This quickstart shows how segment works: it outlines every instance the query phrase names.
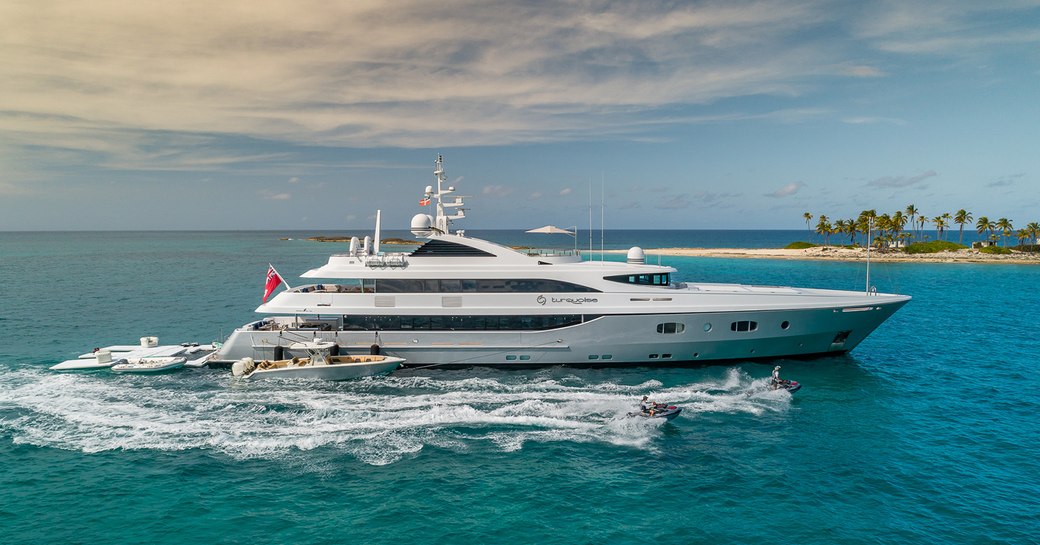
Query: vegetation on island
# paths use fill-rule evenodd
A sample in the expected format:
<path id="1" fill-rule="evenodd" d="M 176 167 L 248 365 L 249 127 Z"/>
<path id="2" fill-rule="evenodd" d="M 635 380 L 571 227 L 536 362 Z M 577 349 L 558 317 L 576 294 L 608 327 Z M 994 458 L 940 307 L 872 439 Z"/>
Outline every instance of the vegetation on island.
<path id="1" fill-rule="evenodd" d="M 819 245 L 807 242 L 801 241 L 797 241 L 791 243 L 784 247 L 784 249 L 793 249 L 797 250 L 810 248 L 819 246 Z"/>
<path id="2" fill-rule="evenodd" d="M 309 237 L 308 240 L 319 242 L 337 242 L 341 243 L 346 242 L 350 242 L 353 236 L 316 236 L 314 237 Z M 387 238 L 385 239 L 381 239 L 380 243 L 387 245 L 418 245 L 419 242 L 412 240 L 408 240 L 397 238 Z M 365 237 L 358 237 L 359 240 L 363 240 Z"/>
<path id="3" fill-rule="evenodd" d="M 953 214 L 943 213 L 930 218 L 924 214 L 914 205 L 910 204 L 903 210 L 898 210 L 891 214 L 885 213 L 879 215 L 875 210 L 864 210 L 856 218 L 832 220 L 825 215 L 814 216 L 810 211 L 802 215 L 811 236 L 813 231 L 812 220 L 816 218 L 815 232 L 824 238 L 824 245 L 830 246 L 830 236 L 842 237 L 847 236 L 852 247 L 860 246 L 856 237 L 862 234 L 872 247 L 882 251 L 902 251 L 908 253 L 931 253 L 963 249 L 964 227 L 973 225 L 979 235 L 989 234 L 980 251 L 994 254 L 1001 254 L 1015 252 L 1036 252 L 1040 241 L 1040 223 L 1032 222 L 1015 231 L 1012 220 L 1002 217 L 994 221 L 981 215 L 976 222 L 972 212 L 962 209 Z M 928 224 L 933 225 L 938 239 L 930 241 L 924 231 Z M 958 238 L 956 244 L 947 240 L 953 225 L 957 225 Z M 1018 239 L 1018 245 L 1008 249 L 1008 240 Z"/>

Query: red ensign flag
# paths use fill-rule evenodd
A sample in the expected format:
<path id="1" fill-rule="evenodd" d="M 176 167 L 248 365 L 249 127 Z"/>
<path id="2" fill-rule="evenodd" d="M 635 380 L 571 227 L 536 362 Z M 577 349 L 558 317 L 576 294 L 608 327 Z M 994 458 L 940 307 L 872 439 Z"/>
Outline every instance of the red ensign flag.
<path id="1" fill-rule="evenodd" d="M 420 206 L 425 206 L 430 204 L 431 200 L 431 199 L 427 197 L 428 198 L 424 198 L 419 201 Z"/>
<path id="2" fill-rule="evenodd" d="M 269 270 L 266 277 L 265 291 L 263 297 L 263 302 L 266 302 L 268 298 L 271 294 L 283 280 L 274 268 L 273 266 L 269 266 Z"/>

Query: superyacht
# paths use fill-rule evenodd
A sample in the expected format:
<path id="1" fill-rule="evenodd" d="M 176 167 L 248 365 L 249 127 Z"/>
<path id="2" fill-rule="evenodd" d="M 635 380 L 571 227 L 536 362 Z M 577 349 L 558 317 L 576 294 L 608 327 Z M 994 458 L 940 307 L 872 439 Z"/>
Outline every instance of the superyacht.
<path id="1" fill-rule="evenodd" d="M 772 358 L 844 353 L 851 350 L 910 299 L 909 295 L 788 287 L 675 281 L 675 268 L 646 263 L 644 251 L 634 246 L 623 261 L 585 261 L 577 250 L 557 251 L 518 250 L 451 230 L 453 221 L 465 218 L 464 200 L 447 183 L 442 157 L 435 161 L 435 185 L 427 186 L 421 204 L 435 203 L 435 215 L 417 214 L 411 219 L 411 233 L 424 242 L 411 252 L 381 252 L 379 212 L 373 241 L 352 239 L 347 253 L 331 255 L 327 263 L 301 275 L 315 283 L 288 288 L 255 309 L 265 317 L 235 329 L 211 361 L 227 363 L 243 358 L 279 360 L 293 355 L 291 346 L 304 341 L 333 343 L 335 352 L 347 354 L 378 353 L 406 359 L 408 366 L 545 366 L 549 365 L 614 366 L 675 365 L 722 360 Z"/>

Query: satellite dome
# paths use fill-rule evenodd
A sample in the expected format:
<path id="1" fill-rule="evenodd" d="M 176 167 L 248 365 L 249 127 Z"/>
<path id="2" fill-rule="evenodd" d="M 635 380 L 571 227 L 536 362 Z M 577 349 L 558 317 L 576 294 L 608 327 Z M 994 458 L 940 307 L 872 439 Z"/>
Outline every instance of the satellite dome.
<path id="1" fill-rule="evenodd" d="M 416 236 L 426 236 L 431 233 L 433 224 L 433 218 L 426 214 L 416 214 L 411 220 L 411 224 L 410 231 Z"/>
<path id="2" fill-rule="evenodd" d="M 638 263 L 645 263 L 645 255 L 643 249 L 637 246 L 634 246 L 628 251 L 627 256 L 627 262 L 635 264 Z"/>

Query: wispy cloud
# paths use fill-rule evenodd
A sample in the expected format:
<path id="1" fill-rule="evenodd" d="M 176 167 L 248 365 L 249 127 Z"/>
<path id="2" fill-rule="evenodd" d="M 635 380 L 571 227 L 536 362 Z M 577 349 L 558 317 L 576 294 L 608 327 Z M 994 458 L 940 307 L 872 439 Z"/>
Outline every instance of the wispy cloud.
<path id="1" fill-rule="evenodd" d="M 765 197 L 780 198 L 787 197 L 795 194 L 806 185 L 802 182 L 791 182 L 772 192 L 764 194 Z"/>
<path id="2" fill-rule="evenodd" d="M 988 187 L 1006 187 L 1015 185 L 1018 181 L 1020 179 L 1024 177 L 1026 173 L 1018 173 L 1015 174 L 1003 176 L 996 180 L 987 184 Z"/>
<path id="3" fill-rule="evenodd" d="M 267 200 L 275 200 L 282 201 L 291 199 L 291 194 L 287 193 L 280 193 L 268 190 L 260 190 L 259 193 L 261 197 Z"/>
<path id="4" fill-rule="evenodd" d="M 288 183 L 293 184 L 297 184 L 301 182 L 301 178 L 294 176 L 288 180 Z"/>
<path id="5" fill-rule="evenodd" d="M 562 196 L 566 196 L 571 194 L 572 192 L 572 188 L 568 187 L 561 189 L 558 195 Z"/>
<path id="6" fill-rule="evenodd" d="M 672 209 L 685 209 L 691 207 L 694 203 L 690 199 L 688 194 L 682 193 L 684 194 L 678 194 L 668 195 L 660 199 L 654 207 L 667 210 Z"/>
<path id="7" fill-rule="evenodd" d="M 499 198 L 504 197 L 512 193 L 513 189 L 511 187 L 500 185 L 488 185 L 483 187 L 481 194 L 490 197 Z"/>
<path id="8" fill-rule="evenodd" d="M 858 125 L 886 124 L 899 125 L 903 125 L 907 124 L 904 120 L 896 118 L 884 117 L 858 116 L 851 117 L 842 118 L 842 122 L 849 124 Z"/>
<path id="9" fill-rule="evenodd" d="M 903 188 L 920 185 L 927 179 L 939 175 L 933 170 L 929 170 L 920 174 L 913 176 L 889 176 L 876 179 L 868 182 L 866 186 L 880 187 Z"/>

